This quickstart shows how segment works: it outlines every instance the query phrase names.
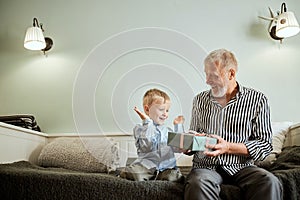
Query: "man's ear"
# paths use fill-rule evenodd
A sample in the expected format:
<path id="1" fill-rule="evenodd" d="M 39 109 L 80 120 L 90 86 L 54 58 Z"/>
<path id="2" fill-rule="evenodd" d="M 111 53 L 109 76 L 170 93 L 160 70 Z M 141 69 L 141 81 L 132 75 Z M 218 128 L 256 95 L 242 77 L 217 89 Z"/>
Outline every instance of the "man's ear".
<path id="1" fill-rule="evenodd" d="M 229 68 L 229 80 L 233 80 L 231 79 L 235 78 L 236 71 L 235 70 L 231 68 L 230 70 Z"/>

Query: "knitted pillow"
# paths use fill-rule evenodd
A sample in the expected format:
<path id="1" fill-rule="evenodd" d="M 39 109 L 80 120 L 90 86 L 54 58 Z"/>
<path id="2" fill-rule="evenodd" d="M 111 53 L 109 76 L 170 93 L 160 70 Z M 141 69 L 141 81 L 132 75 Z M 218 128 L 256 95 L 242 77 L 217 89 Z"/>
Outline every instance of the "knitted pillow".
<path id="1" fill-rule="evenodd" d="M 60 137 L 47 144 L 42 150 L 38 158 L 38 165 L 45 167 L 56 167 L 69 169 L 78 171 L 89 172 L 108 172 L 116 169 L 119 161 L 119 157 L 117 144 L 112 139 L 102 138 L 76 138 Z"/>

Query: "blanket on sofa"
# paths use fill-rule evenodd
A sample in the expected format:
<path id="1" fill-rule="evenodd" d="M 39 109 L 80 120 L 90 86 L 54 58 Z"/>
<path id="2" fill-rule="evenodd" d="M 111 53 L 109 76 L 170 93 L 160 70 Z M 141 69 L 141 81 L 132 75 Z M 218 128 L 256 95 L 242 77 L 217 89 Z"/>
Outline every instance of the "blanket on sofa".
<path id="1" fill-rule="evenodd" d="M 136 182 L 123 179 L 111 174 L 103 173 L 90 173 L 74 171 L 60 168 L 43 168 L 25 161 L 21 161 L 10 164 L 4 164 L 0 165 L 0 194 L 1 198 L 6 200 L 10 199 L 53 200 L 94 200 L 98 199 L 102 200 L 133 199 L 178 199 L 182 199 L 183 184 L 164 181 L 160 181 Z"/>
<path id="2" fill-rule="evenodd" d="M 90 173 L 74 171 L 60 168 L 46 168 L 35 165 L 25 161 L 21 161 L 13 163 L 0 165 L 0 193 L 1 199 L 47 199 L 51 200 L 62 199 L 68 199 L 72 200 L 78 199 L 82 200 L 105 199 L 152 199 L 183 199 L 184 185 L 180 183 L 161 181 L 136 182 L 123 179 L 117 177 L 113 174 L 101 173 Z M 272 172 L 278 177 L 283 184 L 284 188 L 284 200 L 300 200 L 300 147 L 286 147 L 269 169 Z M 242 193 L 238 187 L 231 185 L 221 185 L 221 199 L 227 200 L 243 199 L 241 195 Z M 182 170 L 185 175 L 189 172 L 190 168 L 185 168 Z"/>
<path id="3" fill-rule="evenodd" d="M 299 200 L 300 198 L 300 146 L 295 146 L 291 147 L 287 147 L 282 150 L 282 152 L 271 166 L 267 169 L 276 175 L 282 183 L 283 184 L 284 192 L 284 199 Z"/>

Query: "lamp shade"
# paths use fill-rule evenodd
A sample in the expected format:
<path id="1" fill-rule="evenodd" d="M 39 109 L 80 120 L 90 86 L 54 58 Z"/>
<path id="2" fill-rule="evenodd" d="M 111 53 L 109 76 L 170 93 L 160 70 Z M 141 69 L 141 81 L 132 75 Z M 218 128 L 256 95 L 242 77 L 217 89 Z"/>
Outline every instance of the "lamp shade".
<path id="1" fill-rule="evenodd" d="M 45 48 L 46 46 L 46 44 L 42 29 L 38 27 L 29 27 L 26 32 L 24 43 L 24 47 L 27 49 L 32 50 L 40 50 Z"/>
<path id="2" fill-rule="evenodd" d="M 276 36 L 282 38 L 290 37 L 295 35 L 299 33 L 300 30 L 299 25 L 295 16 L 293 12 L 283 12 L 278 16 L 276 28 Z"/>

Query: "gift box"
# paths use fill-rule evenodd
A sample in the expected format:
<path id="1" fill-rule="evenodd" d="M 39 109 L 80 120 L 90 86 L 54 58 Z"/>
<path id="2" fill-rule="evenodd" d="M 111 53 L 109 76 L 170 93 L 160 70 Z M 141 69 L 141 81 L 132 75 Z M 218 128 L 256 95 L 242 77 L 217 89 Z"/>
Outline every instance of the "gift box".
<path id="1" fill-rule="evenodd" d="M 187 150 L 198 151 L 205 151 L 206 149 L 206 144 L 210 144 L 213 145 L 217 144 L 217 139 L 215 138 L 204 136 L 199 136 L 195 135 L 192 133 L 184 133 L 168 132 L 168 140 L 167 144 L 170 146 L 176 147 Z"/>

